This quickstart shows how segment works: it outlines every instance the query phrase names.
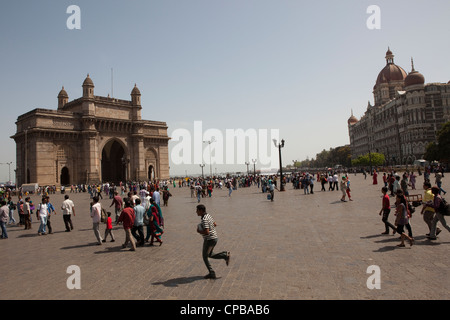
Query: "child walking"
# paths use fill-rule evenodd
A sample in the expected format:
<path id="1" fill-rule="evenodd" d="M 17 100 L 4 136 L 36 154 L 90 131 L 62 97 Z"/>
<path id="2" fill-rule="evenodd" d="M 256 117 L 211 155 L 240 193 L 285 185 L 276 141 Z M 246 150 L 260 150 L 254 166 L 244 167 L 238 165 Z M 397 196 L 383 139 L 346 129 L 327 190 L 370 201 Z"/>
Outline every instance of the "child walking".
<path id="1" fill-rule="evenodd" d="M 112 239 L 111 242 L 114 242 L 115 240 L 115 238 L 112 231 L 112 223 L 111 212 L 107 212 L 106 226 L 104 238 L 102 241 L 102 242 L 106 242 L 106 239 L 108 234 L 110 235 Z"/>

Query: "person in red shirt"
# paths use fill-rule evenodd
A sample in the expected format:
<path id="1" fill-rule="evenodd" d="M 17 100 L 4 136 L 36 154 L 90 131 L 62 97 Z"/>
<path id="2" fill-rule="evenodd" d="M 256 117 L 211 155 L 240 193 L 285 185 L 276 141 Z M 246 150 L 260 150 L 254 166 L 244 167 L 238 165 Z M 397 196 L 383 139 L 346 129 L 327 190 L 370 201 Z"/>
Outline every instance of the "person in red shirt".
<path id="1" fill-rule="evenodd" d="M 130 200 L 127 198 L 128 199 L 124 199 L 124 202 L 125 206 L 121 213 L 121 214 L 116 224 L 122 222 L 125 233 L 126 238 L 124 243 L 121 247 L 126 248 L 129 242 L 130 244 L 131 242 L 131 247 L 130 251 L 135 251 L 136 249 L 136 245 L 134 239 L 132 235 L 131 230 L 134 224 L 135 217 L 135 213 Z"/>
<path id="2" fill-rule="evenodd" d="M 389 189 L 387 187 L 383 187 L 381 190 L 383 194 L 382 203 L 382 207 L 378 215 L 382 215 L 382 221 L 384 222 L 385 226 L 385 232 L 381 233 L 383 234 L 389 234 L 389 227 L 391 227 L 394 231 L 394 235 L 396 231 L 397 230 L 395 226 L 388 222 L 388 217 L 390 213 L 390 199 L 388 194 L 387 193 Z"/>
<path id="3" fill-rule="evenodd" d="M 114 242 L 115 240 L 115 238 L 112 232 L 112 223 L 111 212 L 107 212 L 106 226 L 104 238 L 102 241 L 102 242 L 106 242 L 107 235 L 110 234 L 112 239 L 111 242 Z"/>

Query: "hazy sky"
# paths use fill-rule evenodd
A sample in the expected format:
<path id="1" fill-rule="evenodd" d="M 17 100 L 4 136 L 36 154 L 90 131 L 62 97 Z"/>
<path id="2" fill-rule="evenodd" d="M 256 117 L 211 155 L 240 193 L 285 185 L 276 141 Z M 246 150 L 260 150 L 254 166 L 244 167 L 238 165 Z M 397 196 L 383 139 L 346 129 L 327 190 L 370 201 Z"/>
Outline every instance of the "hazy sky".
<path id="1" fill-rule="evenodd" d="M 203 0 L 63 1 L 0 1 L 0 103 L 2 114 L 0 130 L 1 163 L 12 162 L 11 173 L 13 178 L 16 162 L 14 141 L 10 138 L 16 131 L 17 116 L 36 108 L 57 109 L 57 94 L 64 85 L 71 101 L 82 96 L 82 84 L 88 72 L 95 84 L 95 95 L 106 96 L 111 93 L 111 67 L 114 71 L 114 97 L 129 100 L 135 82 L 142 93 L 142 119 L 167 121 L 170 136 L 176 129 L 184 128 L 192 132 L 195 121 L 201 121 L 203 130 L 217 129 L 225 133 L 227 129 L 279 130 L 279 136 L 286 141 L 283 151 L 283 164 L 314 157 L 320 151 L 349 143 L 347 123 L 351 110 L 358 119 L 364 114 L 369 100 L 373 104 L 372 90 L 378 73 L 386 65 L 385 54 L 389 45 L 395 56 L 395 63 L 411 72 L 410 58 L 414 58 L 415 69 L 423 73 L 427 82 L 446 82 L 450 80 L 449 1 L 383 1 L 347 0 L 343 1 L 231 0 Z M 69 5 L 78 5 L 81 11 L 81 30 L 68 30 L 66 23 L 71 14 L 65 13 Z M 377 5 L 381 11 L 380 29 L 369 30 L 366 23 L 372 14 L 366 12 L 369 5 Z M 171 163 L 170 174 L 200 173 L 199 165 L 175 165 Z M 234 169 L 246 171 L 245 165 L 228 166 L 212 164 L 220 172 Z M 8 165 L 0 165 L 0 181 L 8 180 Z M 170 151 L 178 142 L 172 141 L 169 145 Z"/>

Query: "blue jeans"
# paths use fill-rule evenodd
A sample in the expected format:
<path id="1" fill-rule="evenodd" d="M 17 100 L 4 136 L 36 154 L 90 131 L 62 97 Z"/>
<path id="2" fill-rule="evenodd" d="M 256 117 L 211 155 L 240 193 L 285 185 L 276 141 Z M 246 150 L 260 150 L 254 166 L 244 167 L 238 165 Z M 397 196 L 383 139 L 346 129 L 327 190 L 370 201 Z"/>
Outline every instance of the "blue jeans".
<path id="1" fill-rule="evenodd" d="M 40 225 L 38 231 L 38 233 L 45 233 L 46 231 L 47 220 L 47 216 L 40 216 Z"/>
<path id="2" fill-rule="evenodd" d="M 14 212 L 14 210 L 12 209 L 10 209 L 9 216 L 9 223 L 16 223 L 16 221 L 13 216 Z"/>
<path id="3" fill-rule="evenodd" d="M 445 195 L 446 191 L 442 189 L 442 188 L 441 185 L 442 187 L 442 182 L 437 182 L 437 185 L 439 189 L 440 189 L 439 194 L 442 192 L 444 192 Z"/>
<path id="4" fill-rule="evenodd" d="M 5 238 L 4 239 L 8 238 L 6 227 L 6 222 L 0 221 L 1 230 L 2 230 L 1 238 Z"/>

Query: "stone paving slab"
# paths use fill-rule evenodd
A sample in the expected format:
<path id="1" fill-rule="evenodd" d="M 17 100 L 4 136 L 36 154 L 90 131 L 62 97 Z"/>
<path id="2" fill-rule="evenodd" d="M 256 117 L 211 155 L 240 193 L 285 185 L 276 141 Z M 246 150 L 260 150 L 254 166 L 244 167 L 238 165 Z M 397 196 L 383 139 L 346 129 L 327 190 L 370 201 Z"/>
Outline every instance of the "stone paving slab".
<path id="1" fill-rule="evenodd" d="M 133 252 L 121 248 L 125 235 L 121 225 L 114 228 L 116 242 L 97 246 L 89 213 L 89 198 L 87 193 L 68 193 L 77 206 L 73 232 L 65 231 L 61 213 L 51 218 L 54 234 L 43 236 L 37 236 L 38 223 L 34 215 L 31 231 L 13 226 L 8 227 L 9 239 L 0 241 L 0 299 L 63 300 L 256 300 L 370 300 L 449 299 L 450 234 L 444 230 L 437 241 L 426 240 L 427 228 L 418 209 L 411 222 L 416 243 L 413 247 L 398 248 L 398 236 L 380 234 L 384 229 L 379 212 L 381 204 L 381 184 L 373 185 L 360 174 L 351 176 L 353 202 L 340 202 L 341 191 L 320 192 L 320 185 L 315 183 L 315 194 L 305 195 L 303 190 L 294 190 L 289 183 L 285 192 L 276 192 L 274 202 L 269 202 L 257 187 L 239 188 L 229 198 L 227 190 L 215 189 L 212 197 L 200 200 L 214 217 L 218 225 L 219 240 L 216 251 L 230 250 L 233 257 L 229 266 L 220 260 L 211 262 L 218 276 L 216 280 L 202 279 L 207 272 L 201 257 L 202 239 L 195 231 L 199 219 L 194 211 L 198 200 L 191 198 L 189 188 L 171 188 L 172 196 L 167 207 L 162 207 L 166 226 L 163 246 L 139 247 Z M 66 269 L 73 264 L 80 268 L 81 289 L 68 289 L 67 280 L 71 276 Z M 367 280 L 373 274 L 366 271 L 373 264 L 380 268 L 381 289 L 368 289 Z M 64 197 L 60 194 L 51 195 L 51 201 L 58 210 Z M 108 209 L 111 199 L 102 199 L 101 204 Z M 38 204 L 39 197 L 33 196 L 32 200 Z M 424 193 L 420 186 L 414 193 Z M 416 184 L 422 186 L 423 175 Z M 106 226 L 101 225 L 102 235 Z M 392 212 L 389 221 L 394 221 Z"/>

